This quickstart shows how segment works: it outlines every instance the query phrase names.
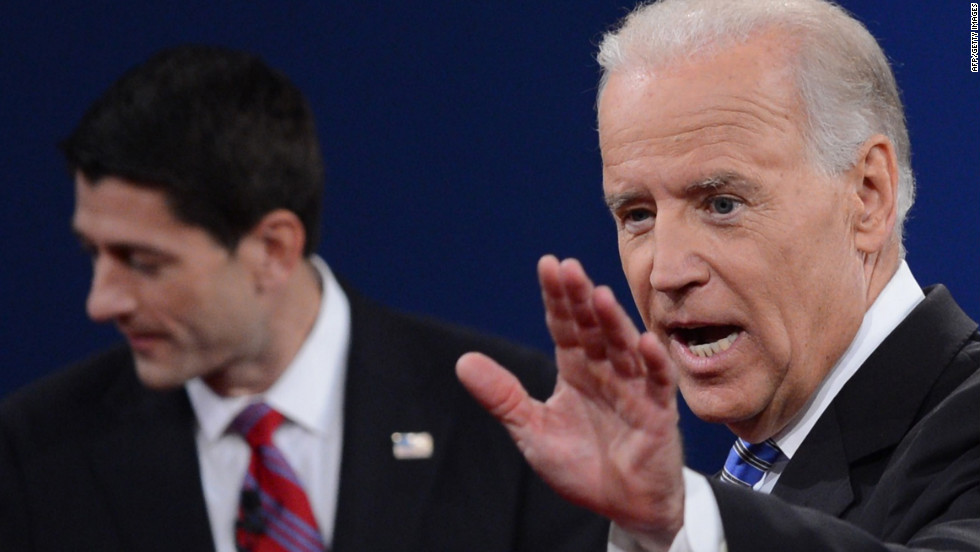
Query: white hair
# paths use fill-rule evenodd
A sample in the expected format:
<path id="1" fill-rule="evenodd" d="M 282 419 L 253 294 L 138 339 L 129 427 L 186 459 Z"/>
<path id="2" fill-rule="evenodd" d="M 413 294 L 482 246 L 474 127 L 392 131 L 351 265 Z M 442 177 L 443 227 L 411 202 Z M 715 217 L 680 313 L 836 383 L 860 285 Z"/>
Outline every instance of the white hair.
<path id="1" fill-rule="evenodd" d="M 822 0 L 664 0 L 639 6 L 625 18 L 620 26 L 603 37 L 597 57 L 603 71 L 599 87 L 600 98 L 610 74 L 617 71 L 655 69 L 683 62 L 747 40 L 767 30 L 779 30 L 793 37 L 796 48 L 792 69 L 802 101 L 806 123 L 803 132 L 809 155 L 819 169 L 830 175 L 841 174 L 855 165 L 860 146 L 876 132 L 887 136 L 895 147 L 899 171 L 896 234 L 901 245 L 905 218 L 914 201 L 915 187 L 908 134 L 897 84 L 885 54 L 869 31 L 841 7 Z"/>

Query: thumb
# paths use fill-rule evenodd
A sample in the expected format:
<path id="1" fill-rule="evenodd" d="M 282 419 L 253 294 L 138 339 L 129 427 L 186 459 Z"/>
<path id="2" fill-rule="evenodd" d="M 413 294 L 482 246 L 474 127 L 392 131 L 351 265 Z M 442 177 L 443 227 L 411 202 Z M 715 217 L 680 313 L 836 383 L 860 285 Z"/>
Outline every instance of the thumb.
<path id="1" fill-rule="evenodd" d="M 528 425 L 533 405 L 533 400 L 516 377 L 489 357 L 480 353 L 469 352 L 460 357 L 456 364 L 456 371 L 458 379 L 483 408 L 502 423 L 513 433 L 520 433 L 520 429 Z"/>

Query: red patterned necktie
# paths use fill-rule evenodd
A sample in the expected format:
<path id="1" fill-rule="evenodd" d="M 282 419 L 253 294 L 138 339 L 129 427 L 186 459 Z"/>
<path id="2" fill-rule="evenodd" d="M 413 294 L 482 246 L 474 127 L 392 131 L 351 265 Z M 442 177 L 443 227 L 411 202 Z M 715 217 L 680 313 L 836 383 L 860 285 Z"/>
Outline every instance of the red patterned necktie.
<path id="1" fill-rule="evenodd" d="M 240 413 L 231 424 L 232 430 L 243 436 L 251 448 L 252 454 L 243 485 L 239 514 L 236 524 L 236 544 L 239 552 L 324 552 L 328 550 L 320 534 L 307 497 L 298 479 L 279 450 L 273 444 L 272 435 L 283 420 L 283 415 L 263 403 L 257 403 L 249 406 Z"/>

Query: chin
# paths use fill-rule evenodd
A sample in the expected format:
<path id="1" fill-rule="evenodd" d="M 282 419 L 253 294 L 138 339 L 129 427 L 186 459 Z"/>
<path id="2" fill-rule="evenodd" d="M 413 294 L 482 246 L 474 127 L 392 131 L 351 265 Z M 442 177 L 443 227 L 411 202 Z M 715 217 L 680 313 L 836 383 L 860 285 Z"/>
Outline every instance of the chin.
<path id="1" fill-rule="evenodd" d="M 760 410 L 745 402 L 745 393 L 739 390 L 721 389 L 711 386 L 689 386 L 681 385 L 681 392 L 690 410 L 700 419 L 706 422 L 726 425 L 731 427 L 755 418 Z"/>
<path id="2" fill-rule="evenodd" d="M 165 391 L 174 389 L 180 387 L 186 382 L 186 378 L 181 377 L 172 369 L 165 366 L 158 362 L 145 360 L 138 357 L 135 360 L 137 377 L 146 388 L 159 391 Z"/>

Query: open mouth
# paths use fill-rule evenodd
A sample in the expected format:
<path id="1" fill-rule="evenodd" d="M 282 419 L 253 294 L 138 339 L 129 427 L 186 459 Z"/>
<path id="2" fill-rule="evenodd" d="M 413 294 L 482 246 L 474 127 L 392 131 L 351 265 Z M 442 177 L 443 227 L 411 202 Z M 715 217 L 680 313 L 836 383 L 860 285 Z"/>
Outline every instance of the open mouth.
<path id="1" fill-rule="evenodd" d="M 672 332 L 673 337 L 685 345 L 692 354 L 699 357 L 706 358 L 711 357 L 728 349 L 737 339 L 742 329 L 735 326 L 704 326 L 693 328 L 679 328 Z"/>

